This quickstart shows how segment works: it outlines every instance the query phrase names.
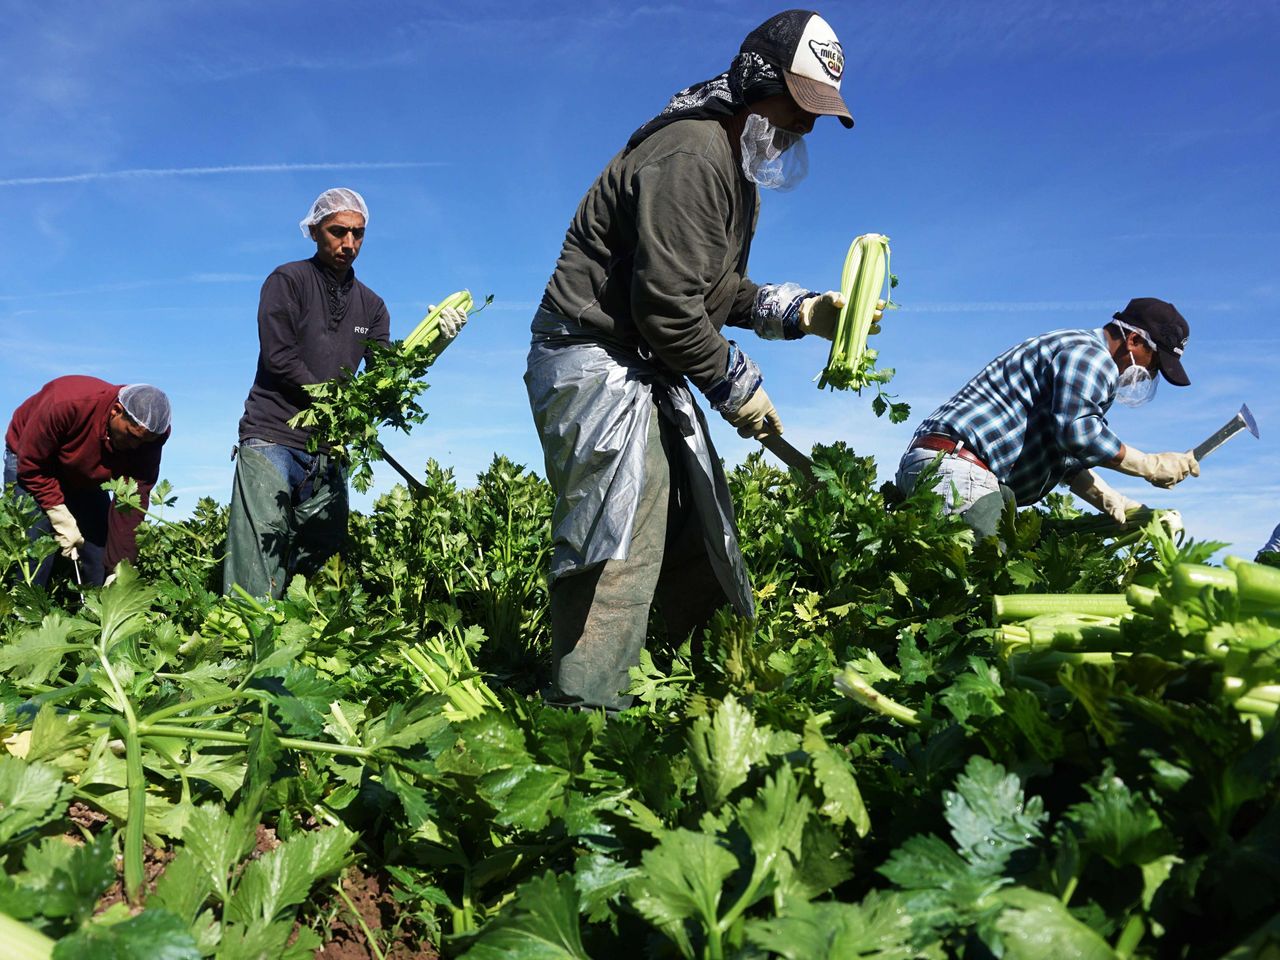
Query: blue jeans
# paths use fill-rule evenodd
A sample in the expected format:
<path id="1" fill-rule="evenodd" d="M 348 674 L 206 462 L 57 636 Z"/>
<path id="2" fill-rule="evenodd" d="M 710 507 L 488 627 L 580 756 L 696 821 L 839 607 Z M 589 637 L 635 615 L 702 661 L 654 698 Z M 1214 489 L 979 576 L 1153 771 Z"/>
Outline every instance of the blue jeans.
<path id="1" fill-rule="evenodd" d="M 235 583 L 254 596 L 280 598 L 293 574 L 309 575 L 319 569 L 328 558 L 341 549 L 345 540 L 348 512 L 346 479 L 340 466 L 325 454 L 315 454 L 262 439 L 248 438 L 239 444 L 228 525 L 227 553 L 224 568 L 224 593 L 229 593 Z"/>
<path id="2" fill-rule="evenodd" d="M 85 542 L 78 549 L 78 566 L 80 582 L 87 585 L 101 585 L 105 578 L 105 555 L 110 505 L 110 496 L 102 489 L 70 490 L 63 488 L 64 503 L 75 519 Z M 15 495 L 35 507 L 35 501 L 17 481 L 17 455 L 6 446 L 4 452 L 3 481 L 5 485 L 14 485 Z M 47 586 L 59 555 L 55 553 L 37 564 L 32 564 L 32 582 L 43 587 Z M 41 512 L 39 518 L 28 531 L 28 538 L 32 541 L 52 534 L 52 526 L 47 516 Z"/>

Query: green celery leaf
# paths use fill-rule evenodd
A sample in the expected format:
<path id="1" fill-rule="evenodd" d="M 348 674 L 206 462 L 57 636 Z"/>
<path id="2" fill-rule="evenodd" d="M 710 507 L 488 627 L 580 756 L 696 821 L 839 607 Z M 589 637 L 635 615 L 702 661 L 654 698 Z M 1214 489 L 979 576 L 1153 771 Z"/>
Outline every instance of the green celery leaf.
<path id="1" fill-rule="evenodd" d="M 871 831 L 870 817 L 858 787 L 850 760 L 826 741 L 812 716 L 805 727 L 803 747 L 809 753 L 815 781 L 822 790 L 824 800 L 819 812 L 838 826 L 850 822 L 859 836 L 864 837 Z"/>
<path id="2" fill-rule="evenodd" d="M 229 814 L 219 805 L 209 803 L 191 810 L 184 838 L 185 850 L 200 868 L 212 890 L 223 903 L 228 898 L 230 874 L 234 866 L 253 850 L 255 845 L 257 821 L 249 807 L 242 805 L 234 814 Z M 187 916 L 185 911 L 179 915 Z"/>
<path id="3" fill-rule="evenodd" d="M 767 731 L 758 729 L 750 712 L 730 694 L 711 718 L 701 717 L 695 721 L 688 735 L 689 751 L 705 803 L 712 812 L 719 808 L 734 790 L 744 783 L 752 767 L 766 760 L 770 739 Z"/>
<path id="4" fill-rule="evenodd" d="M 30 763 L 6 753 L 0 753 L 0 846 L 27 831 L 35 829 L 63 815 L 73 791 L 73 785 L 65 782 L 61 773 L 51 765 L 41 762 Z"/>
<path id="5" fill-rule="evenodd" d="M 470 960 L 590 960 L 581 940 L 579 918 L 579 898 L 573 875 L 556 876 L 551 871 L 527 881 L 516 888 L 514 901 L 484 927 L 463 957 Z"/>
<path id="6" fill-rule="evenodd" d="M 975 754 L 956 781 L 956 791 L 944 791 L 945 816 L 952 828 L 952 834 L 965 859 L 984 874 L 994 875 L 1002 871 L 1012 854 L 1031 846 L 1040 835 L 1040 825 L 1046 818 L 1040 797 L 1025 800 L 1018 777 L 984 757 Z"/>
<path id="7" fill-rule="evenodd" d="M 628 895 L 633 906 L 677 944 L 686 956 L 693 955 L 685 920 L 694 920 L 704 932 L 717 924 L 723 884 L 738 868 L 738 859 L 710 834 L 679 829 L 666 832 L 657 846 L 646 851 L 642 857 L 642 873 L 628 885 Z"/>
<path id="8" fill-rule="evenodd" d="M 768 778 L 755 797 L 743 801 L 739 806 L 737 818 L 750 841 L 753 855 L 751 877 L 748 883 L 748 893 L 754 892 L 750 903 L 735 902 L 734 907 L 739 911 L 766 896 L 792 876 L 795 863 L 801 859 L 805 828 L 813 809 L 809 800 L 800 794 L 798 784 L 790 767 L 785 765 L 777 774 Z"/>
<path id="9" fill-rule="evenodd" d="M 575 887 L 581 899 L 581 909 L 592 922 L 604 922 L 612 912 L 608 905 L 617 900 L 629 882 L 641 874 L 640 870 L 598 852 L 593 852 L 579 857 L 574 868 Z"/>
<path id="10" fill-rule="evenodd" d="M 1066 816 L 1079 825 L 1082 834 L 1081 847 L 1103 857 L 1113 866 L 1143 865 L 1175 851 L 1176 842 L 1164 827 L 1160 817 L 1143 794 L 1135 794 L 1117 777 L 1109 772 L 1100 777 L 1097 785 L 1084 785 L 1091 799 L 1071 806 Z"/>
<path id="11" fill-rule="evenodd" d="M 999 896 L 1005 907 L 996 921 L 996 927 L 1001 936 L 1004 960 L 1044 960 L 1049 957 L 1070 960 L 1117 960 L 1116 954 L 1098 934 L 1071 915 L 1058 899 L 1047 894 L 1021 887 L 1013 887 L 1000 892 Z"/>
<path id="12" fill-rule="evenodd" d="M 959 723 L 964 724 L 972 717 L 990 718 L 1000 715 L 1003 711 L 1000 702 L 1003 692 L 997 668 L 975 657 L 968 657 L 970 671 L 957 676 L 952 684 L 939 694 L 940 701 Z"/>
<path id="13" fill-rule="evenodd" d="M 912 945 L 911 918 L 898 894 L 873 892 L 860 903 L 825 902 L 794 905 L 784 914 L 767 919 L 750 920 L 745 927 L 745 935 L 750 942 L 784 960 L 846 960 L 850 958 L 866 958 L 870 960 L 910 960 L 926 955 Z"/>
<path id="14" fill-rule="evenodd" d="M 20 686 L 42 684 L 59 671 L 67 654 L 73 651 L 76 631 L 83 632 L 85 627 L 83 622 L 68 619 L 60 613 L 56 612 L 45 616 L 40 625 L 18 634 L 16 639 L 0 647 L 0 673 Z"/>
<path id="15" fill-rule="evenodd" d="M 320 879 L 341 869 L 357 835 L 344 827 L 335 827 L 294 835 L 282 844 L 246 866 L 227 905 L 226 916 L 230 919 L 248 925 L 270 923 L 283 918 L 286 911 L 304 901 L 312 886 Z"/>
<path id="16" fill-rule="evenodd" d="M 178 851 L 177 855 L 167 863 L 156 883 L 155 892 L 147 898 L 146 906 L 164 909 L 180 918 L 189 926 L 193 924 L 203 905 L 213 891 L 213 885 L 206 867 L 192 851 L 189 840 L 187 847 Z"/>
<path id="17" fill-rule="evenodd" d="M 53 951 L 52 960 L 136 960 L 141 957 L 151 960 L 201 960 L 202 954 L 185 925 L 179 918 L 163 910 L 149 909 L 136 916 L 117 924 L 88 924 L 70 936 L 59 941 Z"/>
<path id="18" fill-rule="evenodd" d="M 156 597 L 156 590 L 141 582 L 135 569 L 126 561 L 122 561 L 116 568 L 116 578 L 111 586 L 103 588 L 98 598 L 98 610 L 101 628 L 101 640 L 108 653 L 118 643 L 146 627 L 145 614 L 151 607 Z"/>
<path id="19" fill-rule="evenodd" d="M 557 767 L 528 763 L 494 771 L 478 779 L 476 786 L 477 794 L 494 808 L 496 823 L 515 826 L 527 830 L 538 830 L 545 826 L 553 815 L 557 815 L 563 804 L 563 793 L 569 777 L 567 772 Z"/>

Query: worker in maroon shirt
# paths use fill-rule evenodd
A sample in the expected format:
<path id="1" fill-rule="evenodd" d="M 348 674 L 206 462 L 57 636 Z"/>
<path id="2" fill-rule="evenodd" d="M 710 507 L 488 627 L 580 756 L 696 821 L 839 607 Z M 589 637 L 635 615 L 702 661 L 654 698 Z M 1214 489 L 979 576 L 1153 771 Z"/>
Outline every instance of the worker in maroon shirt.
<path id="1" fill-rule="evenodd" d="M 20 405 L 14 413 L 5 436 L 4 483 L 33 498 L 46 515 L 31 529 L 32 538 L 51 533 L 59 545 L 61 554 L 76 563 L 82 584 L 102 585 L 119 560 L 137 560 L 136 529 L 143 517 L 137 510 L 117 511 L 101 485 L 111 479 L 130 478 L 136 481 L 144 510 L 148 506 L 150 490 L 157 481 L 162 447 L 170 432 L 171 408 L 166 394 L 149 384 L 115 385 L 89 376 L 65 376 L 52 380 Z M 47 585 L 53 565 L 53 556 L 46 558 L 35 573 L 35 583 Z"/>

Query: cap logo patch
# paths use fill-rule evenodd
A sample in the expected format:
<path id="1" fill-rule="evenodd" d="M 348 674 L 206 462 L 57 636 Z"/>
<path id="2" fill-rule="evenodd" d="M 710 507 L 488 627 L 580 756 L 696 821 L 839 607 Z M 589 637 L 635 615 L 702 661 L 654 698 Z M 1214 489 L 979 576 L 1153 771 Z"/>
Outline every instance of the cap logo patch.
<path id="1" fill-rule="evenodd" d="M 834 82 L 839 83 L 843 74 L 844 58 L 841 45 L 838 41 L 821 41 L 810 39 L 808 43 L 810 48 L 825 72 Z"/>

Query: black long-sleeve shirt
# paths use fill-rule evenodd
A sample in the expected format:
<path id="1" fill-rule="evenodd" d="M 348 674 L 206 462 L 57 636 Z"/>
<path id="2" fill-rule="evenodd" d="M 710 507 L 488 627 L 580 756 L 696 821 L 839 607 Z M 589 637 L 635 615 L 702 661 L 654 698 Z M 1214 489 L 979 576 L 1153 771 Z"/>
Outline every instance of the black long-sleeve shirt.
<path id="1" fill-rule="evenodd" d="M 258 314 L 260 350 L 255 379 L 248 395 L 239 428 L 239 439 L 258 438 L 305 450 L 310 431 L 291 428 L 286 422 L 310 403 L 303 386 L 328 381 L 345 371 L 355 371 L 367 354 L 366 340 L 388 344 L 390 321 L 384 301 L 348 271 L 345 278 L 338 279 L 315 258 L 279 265 L 262 285 Z"/>

